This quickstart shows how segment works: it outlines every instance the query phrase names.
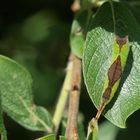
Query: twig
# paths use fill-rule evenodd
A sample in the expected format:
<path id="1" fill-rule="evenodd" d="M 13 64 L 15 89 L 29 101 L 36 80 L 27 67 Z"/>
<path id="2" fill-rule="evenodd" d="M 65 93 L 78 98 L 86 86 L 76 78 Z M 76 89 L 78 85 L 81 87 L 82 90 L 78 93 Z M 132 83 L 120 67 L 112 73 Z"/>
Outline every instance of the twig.
<path id="1" fill-rule="evenodd" d="M 66 138 L 69 140 L 79 140 L 78 132 L 77 127 L 77 120 L 78 116 L 79 102 L 80 91 L 81 75 L 81 60 L 74 55 L 72 53 L 71 58 L 72 63 L 73 61 L 73 67 L 72 82 L 70 94 L 69 101 L 68 118 L 67 126 L 66 131 Z"/>
<path id="2" fill-rule="evenodd" d="M 65 106 L 67 102 L 68 94 L 71 88 L 72 73 L 73 67 L 73 63 L 70 59 L 67 65 L 66 72 L 66 74 L 62 89 L 61 90 L 58 102 L 56 106 L 56 109 L 54 114 L 53 121 L 55 127 L 55 131 L 56 133 L 59 127 L 60 122 L 62 117 Z"/>
<path id="3" fill-rule="evenodd" d="M 74 0 L 74 1 L 71 7 L 71 10 L 74 12 L 78 11 L 81 7 L 80 4 L 80 0 Z"/>

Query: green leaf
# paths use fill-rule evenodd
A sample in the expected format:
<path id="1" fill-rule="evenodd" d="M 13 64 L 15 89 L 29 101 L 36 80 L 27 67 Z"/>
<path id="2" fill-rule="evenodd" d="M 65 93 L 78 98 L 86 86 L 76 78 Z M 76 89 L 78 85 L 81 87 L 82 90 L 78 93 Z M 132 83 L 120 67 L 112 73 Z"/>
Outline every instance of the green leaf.
<path id="1" fill-rule="evenodd" d="M 132 12 L 136 19 L 139 24 L 140 24 L 140 15 L 139 17 L 140 13 L 140 9 L 139 11 L 140 7 L 140 1 L 138 0 L 130 0 L 130 2 L 128 2 L 129 8 L 129 10 L 130 8 Z"/>
<path id="2" fill-rule="evenodd" d="M 91 11 L 89 10 L 84 10 L 79 12 L 78 12 L 72 24 L 71 34 L 70 37 L 70 41 L 71 49 L 74 54 L 80 58 L 82 58 L 84 45 L 85 39 L 86 28 L 88 24 L 88 18 L 90 17 L 91 13 Z"/>
<path id="3" fill-rule="evenodd" d="M 31 42 L 29 43 L 34 43 L 44 40 L 50 33 L 50 28 L 57 24 L 59 22 L 56 19 L 55 15 L 53 14 L 49 11 L 41 11 L 25 20 L 21 29 L 21 34 L 25 40 L 26 41 Z"/>
<path id="4" fill-rule="evenodd" d="M 86 138 L 85 130 L 84 127 L 83 122 L 78 122 L 78 129 L 79 139 L 81 140 L 85 140 Z"/>
<path id="5" fill-rule="evenodd" d="M 117 127 L 109 122 L 107 121 L 103 122 L 99 127 L 98 138 L 98 140 L 115 140 L 117 135 L 119 131 L 118 127 Z"/>
<path id="6" fill-rule="evenodd" d="M 1 140 L 7 140 L 6 130 L 4 125 L 3 116 L 2 108 L 1 101 L 1 93 L 0 95 L 0 130 Z"/>
<path id="7" fill-rule="evenodd" d="M 45 136 L 38 139 L 36 140 L 55 140 L 55 134 L 52 134 Z"/>
<path id="8" fill-rule="evenodd" d="M 134 17 L 130 11 L 128 10 L 126 6 L 120 3 L 113 3 L 115 14 L 115 21 L 116 33 L 114 33 L 113 21 L 111 7 L 109 3 L 105 3 L 100 9 L 96 15 L 96 16 L 91 19 L 91 21 L 86 39 L 84 52 L 83 57 L 83 64 L 84 78 L 87 89 L 90 96 L 95 106 L 98 108 L 101 102 L 102 93 L 105 79 L 108 70 L 111 62 L 112 52 L 112 46 L 113 48 L 115 34 L 120 35 L 118 36 L 123 36 L 128 34 L 129 38 L 129 44 L 130 50 L 127 63 L 122 76 L 119 87 L 113 98 L 111 102 L 108 106 L 105 111 L 105 117 L 114 124 L 124 129 L 126 120 L 131 114 L 140 108 L 140 101 L 139 103 L 140 96 L 139 91 L 140 93 L 140 56 L 140 37 L 139 39 L 140 33 L 140 28 Z"/>
<path id="9" fill-rule="evenodd" d="M 45 136 L 38 139 L 36 140 L 55 140 L 56 138 L 55 134 L 51 134 L 46 136 Z M 59 140 L 65 140 L 67 139 L 63 136 L 59 136 Z"/>
<path id="10" fill-rule="evenodd" d="M 46 131 L 50 132 L 52 127 L 52 123 L 50 114 L 42 107 L 37 106 L 33 103 L 32 88 L 32 80 L 31 76 L 27 70 L 20 65 L 18 64 L 14 61 L 6 57 L 2 56 L 0 56 L 0 86 L 2 101 L 2 109 L 13 119 L 20 124 L 26 128 L 31 130 L 42 131 Z"/>

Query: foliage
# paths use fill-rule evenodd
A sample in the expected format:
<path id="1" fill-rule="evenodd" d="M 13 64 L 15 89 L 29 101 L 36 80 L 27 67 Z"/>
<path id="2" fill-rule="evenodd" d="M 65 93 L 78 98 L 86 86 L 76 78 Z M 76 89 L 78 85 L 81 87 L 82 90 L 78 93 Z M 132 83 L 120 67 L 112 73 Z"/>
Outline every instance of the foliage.
<path id="1" fill-rule="evenodd" d="M 120 127 L 125 127 L 125 122 L 129 115 L 133 113 L 136 110 L 140 108 L 139 99 L 139 83 L 140 77 L 137 72 L 139 68 L 139 58 L 138 60 L 139 52 L 139 39 L 140 29 L 138 24 L 133 16 L 129 10 L 122 4 L 114 3 L 114 11 L 119 11 L 115 14 L 116 20 L 115 24 L 116 28 L 116 33 L 113 33 L 113 24 L 112 15 L 108 16 L 111 11 L 110 4 L 105 3 L 100 9 L 96 15 L 92 20 L 90 24 L 89 30 L 87 35 L 85 48 L 84 53 L 84 74 L 88 90 L 91 97 L 96 106 L 99 106 L 102 94 L 103 84 L 104 79 L 110 64 L 112 52 L 111 52 L 114 40 L 115 34 L 122 36 L 125 34 L 129 34 L 129 45 L 130 49 L 129 56 L 125 69 L 124 75 L 121 79 L 122 81 L 118 90 L 117 96 L 112 106 L 110 106 L 105 116 L 113 123 Z M 99 17 L 103 17 L 103 14 L 106 19 L 102 19 Z M 132 31 L 132 24 L 134 28 Z M 121 8 L 121 11 L 118 9 Z"/>
<path id="2" fill-rule="evenodd" d="M 14 10 L 7 9 L 8 16 L 4 15 L 2 10 L 0 10 L 3 18 L 0 17 L 2 29 L 0 31 L 1 35 L 0 46 L 0 51 L 2 55 L 0 55 L 0 131 L 2 140 L 23 139 L 53 140 L 57 138 L 60 140 L 65 140 L 67 125 L 68 111 L 66 102 L 72 87 L 73 69 L 72 58 L 69 59 L 67 68 L 65 69 L 69 51 L 69 44 L 72 53 L 78 58 L 82 60 L 83 82 L 81 87 L 80 110 L 77 122 L 77 131 L 81 140 L 86 139 L 85 132 L 87 128 L 87 124 L 96 112 L 94 106 L 99 109 L 101 105 L 101 101 L 103 97 L 103 91 L 109 69 L 112 63 L 114 41 L 117 35 L 121 37 L 128 36 L 128 46 L 130 49 L 125 67 L 115 94 L 105 108 L 103 115 L 105 118 L 97 124 L 98 132 L 92 127 L 91 135 L 87 140 L 103 139 L 105 140 L 138 139 L 139 135 L 137 123 L 138 119 L 134 116 L 127 118 L 136 111 L 138 112 L 137 116 L 140 115 L 139 111 L 137 111 L 140 107 L 140 84 L 140 48 L 140 24 L 139 12 L 140 4 L 139 0 L 130 1 L 122 0 L 81 0 L 79 11 L 69 11 L 72 2 L 68 1 L 37 1 L 23 1 L 19 1 L 11 2 Z M 9 135 L 23 127 L 22 136 L 16 137 L 17 134 Z M 65 102 L 61 95 L 59 100 L 59 91 L 60 91 L 65 94 Z M 31 131 L 35 131 L 36 136 L 32 136 Z M 19 10 L 24 5 L 26 10 Z M 75 0 L 74 3 L 79 4 L 79 0 Z M 58 99 L 61 104 L 56 104 Z M 126 127 L 125 132 L 121 129 Z M 76 86 L 74 90 L 79 90 Z M 85 83 L 86 89 L 83 88 Z M 55 113 L 59 115 L 54 116 Z M 14 125 L 9 125 L 11 123 Z"/>

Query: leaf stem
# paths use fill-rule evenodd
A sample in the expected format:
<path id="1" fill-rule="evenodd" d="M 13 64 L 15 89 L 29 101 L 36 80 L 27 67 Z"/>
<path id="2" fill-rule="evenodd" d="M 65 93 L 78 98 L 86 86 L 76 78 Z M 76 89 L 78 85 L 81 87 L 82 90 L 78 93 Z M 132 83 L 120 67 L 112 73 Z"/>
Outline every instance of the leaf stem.
<path id="1" fill-rule="evenodd" d="M 91 133 L 93 132 L 92 136 L 93 134 L 93 140 L 96 140 L 97 139 L 98 131 L 98 121 L 106 105 L 104 102 L 103 102 L 99 108 L 97 113 L 95 117 L 93 117 L 89 123 L 88 127 L 87 138 L 86 140 L 88 140 L 90 136 Z"/>
<path id="2" fill-rule="evenodd" d="M 65 78 L 60 94 L 59 99 L 57 103 L 55 112 L 53 117 L 53 121 L 55 128 L 56 133 L 57 131 L 59 126 L 63 113 L 67 100 L 69 91 L 70 91 L 71 86 L 72 74 L 73 67 L 73 63 L 70 59 L 67 65 L 66 71 L 66 75 Z"/>
<path id="3" fill-rule="evenodd" d="M 80 91 L 81 75 L 81 60 L 74 55 L 72 53 L 71 58 L 71 59 L 73 63 L 72 78 L 72 82 L 70 94 L 69 101 L 68 116 L 68 120 L 67 125 L 66 132 L 65 134 L 67 139 L 70 140 L 79 140 L 78 132 L 77 127 L 77 121 L 78 115 L 79 103 Z"/>
<path id="4" fill-rule="evenodd" d="M 114 32 L 116 35 L 116 22 L 115 15 L 114 8 L 112 0 L 109 0 L 109 1 L 111 8 L 112 14 L 113 24 Z"/>
<path id="5" fill-rule="evenodd" d="M 86 140 L 92 139 L 93 140 L 97 140 L 98 134 L 98 120 L 97 122 L 96 118 L 93 117 L 89 123 L 88 128 L 87 136 Z"/>

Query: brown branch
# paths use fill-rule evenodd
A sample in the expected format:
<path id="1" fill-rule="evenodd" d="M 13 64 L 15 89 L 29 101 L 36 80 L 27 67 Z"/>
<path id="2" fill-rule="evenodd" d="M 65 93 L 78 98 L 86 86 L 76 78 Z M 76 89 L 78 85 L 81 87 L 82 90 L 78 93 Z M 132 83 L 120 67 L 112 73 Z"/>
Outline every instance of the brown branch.
<path id="1" fill-rule="evenodd" d="M 80 91 L 81 75 L 81 60 L 74 55 L 72 54 L 70 59 L 73 63 L 73 67 L 72 82 L 70 94 L 69 101 L 68 118 L 67 126 L 66 131 L 66 138 L 69 140 L 79 140 L 78 132 L 77 127 L 77 120 L 78 116 L 79 102 Z"/>
<path id="2" fill-rule="evenodd" d="M 74 12 L 78 11 L 78 9 L 79 11 L 81 7 L 80 4 L 80 0 L 74 0 L 73 4 L 71 6 L 71 10 Z"/>

